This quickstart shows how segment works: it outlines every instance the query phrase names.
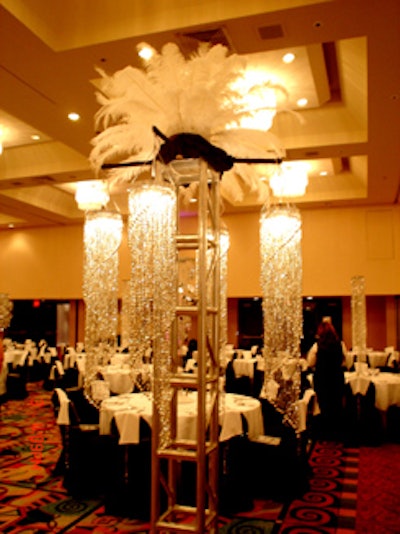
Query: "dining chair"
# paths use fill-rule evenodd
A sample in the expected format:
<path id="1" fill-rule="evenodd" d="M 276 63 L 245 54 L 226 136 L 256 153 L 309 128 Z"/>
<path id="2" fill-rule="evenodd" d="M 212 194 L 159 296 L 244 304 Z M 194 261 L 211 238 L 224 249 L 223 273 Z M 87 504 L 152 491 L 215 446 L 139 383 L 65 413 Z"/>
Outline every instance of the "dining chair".
<path id="1" fill-rule="evenodd" d="M 358 393 L 354 395 L 350 384 L 346 384 L 345 388 L 344 411 L 345 437 L 347 442 L 353 442 L 358 445 L 379 445 L 383 439 L 382 424 L 381 416 L 375 405 L 375 384 L 371 381 L 365 394 Z"/>
<path id="2" fill-rule="evenodd" d="M 63 382 L 63 387 L 68 388 L 77 387 L 79 382 L 79 371 L 77 367 L 76 362 L 74 365 L 69 367 L 64 371 Z"/>
<path id="3" fill-rule="evenodd" d="M 119 445 L 119 434 L 114 418 L 111 425 L 111 434 L 108 444 L 107 461 L 104 465 L 104 473 L 106 485 L 104 501 L 107 514 L 145 521 L 150 520 L 151 484 L 151 427 L 141 416 L 139 426 L 140 443 Z"/>
<path id="4" fill-rule="evenodd" d="M 259 398 L 263 385 L 264 381 L 264 374 L 265 376 L 264 370 L 262 370 L 258 369 L 258 365 L 256 364 L 255 366 L 253 384 L 253 395 L 255 398 Z"/>
<path id="5" fill-rule="evenodd" d="M 7 398 L 13 400 L 21 400 L 25 399 L 28 395 L 27 384 L 27 378 L 28 372 L 27 363 L 25 360 L 23 364 L 18 364 L 15 366 L 11 363 L 8 364 L 8 371 L 6 379 L 6 386 Z"/>
<path id="6" fill-rule="evenodd" d="M 241 413 L 242 427 L 242 433 L 227 440 L 219 443 L 219 512 L 224 515 L 234 514 L 247 512 L 253 509 L 254 503 L 252 489 L 254 477 L 258 476 L 257 471 L 251 470 L 251 463 L 248 434 L 248 424 L 245 416 Z"/>
<path id="7" fill-rule="evenodd" d="M 279 501 L 287 501 L 302 494 L 307 487 L 308 479 L 307 459 L 302 453 L 300 438 L 296 433 L 295 429 L 283 421 L 283 414 L 277 411 L 273 405 L 266 399 L 260 399 L 262 407 L 264 426 L 264 434 L 249 439 L 249 456 L 251 460 L 251 471 L 257 474 L 254 478 L 252 489 L 254 498 L 272 498 Z"/>
<path id="8" fill-rule="evenodd" d="M 61 434 L 62 450 L 56 466 L 55 474 L 63 476 L 64 486 L 73 497 L 95 497 L 103 494 L 105 490 L 105 482 L 103 470 L 103 465 L 107 456 L 105 452 L 106 440 L 100 435 L 98 418 L 85 403 L 85 398 L 82 391 L 71 391 L 55 388 L 52 399 Z M 58 417 L 63 402 L 67 402 L 68 418 L 61 423 Z"/>
<path id="9" fill-rule="evenodd" d="M 393 405 L 388 408 L 386 415 L 386 422 L 385 437 L 389 442 L 400 444 L 400 407 Z"/>
<path id="10" fill-rule="evenodd" d="M 242 375 L 244 376 L 237 377 L 234 370 L 234 366 L 233 359 L 227 363 L 225 374 L 225 389 L 227 393 L 234 393 L 249 396 L 253 396 L 254 391 L 253 384 L 253 380 L 248 376 Z M 254 359 L 254 367 L 256 368 L 257 361 Z"/>
<path id="11" fill-rule="evenodd" d="M 398 354 L 395 350 L 393 346 L 389 346 L 391 347 L 385 347 L 384 351 L 387 355 L 385 365 L 380 368 L 380 371 L 385 372 L 397 373 L 400 371 L 399 367 Z"/>
<path id="12" fill-rule="evenodd" d="M 43 388 L 47 391 L 52 391 L 57 387 L 64 388 L 65 386 L 64 382 L 65 372 L 63 368 L 62 364 L 59 360 L 58 362 L 54 362 L 49 364 L 45 364 L 46 374 L 43 384 Z"/>
<path id="13" fill-rule="evenodd" d="M 227 364 L 225 371 L 225 391 L 228 393 L 233 393 L 235 388 L 235 382 L 236 378 L 233 366 L 233 362 L 231 359 Z"/>

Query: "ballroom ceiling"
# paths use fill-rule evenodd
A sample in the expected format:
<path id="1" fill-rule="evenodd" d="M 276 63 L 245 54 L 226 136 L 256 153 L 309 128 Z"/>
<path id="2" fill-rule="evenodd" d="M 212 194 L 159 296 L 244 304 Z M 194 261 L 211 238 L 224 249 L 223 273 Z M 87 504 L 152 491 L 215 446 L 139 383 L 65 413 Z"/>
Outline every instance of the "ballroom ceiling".
<path id="1" fill-rule="evenodd" d="M 400 154 L 400 2 L 393 0 L 262 1 L 174 0 L 34 0 L 0 0 L 0 125 L 4 149 L 0 159 L 0 229 L 70 224 L 83 220 L 74 198 L 76 182 L 94 179 L 88 160 L 94 131 L 94 115 L 99 106 L 95 98 L 97 72 L 94 67 L 100 67 L 110 74 L 128 65 L 140 67 L 135 46 L 144 40 L 158 50 L 167 42 L 177 42 L 183 53 L 190 53 L 200 41 L 225 44 L 232 53 L 248 56 L 248 60 L 267 70 L 288 91 L 288 101 L 275 118 L 271 131 L 278 136 L 286 151 L 286 160 L 306 160 L 309 166 L 309 184 L 305 196 L 294 200 L 303 209 L 361 205 L 393 205 L 399 202 Z M 240 200 L 233 190 L 224 192 L 224 210 L 228 212 L 259 209 L 269 189 L 264 181 L 256 194 L 243 190 Z M 111 191 L 114 204 L 125 214 L 126 210 L 126 190 L 120 186 Z M 289 65 L 282 61 L 283 53 L 293 51 L 297 59 Z M 73 111 L 80 114 L 80 120 L 72 123 L 66 116 Z M 306 107 L 298 107 L 297 100 L 304 97 L 308 99 Z"/>

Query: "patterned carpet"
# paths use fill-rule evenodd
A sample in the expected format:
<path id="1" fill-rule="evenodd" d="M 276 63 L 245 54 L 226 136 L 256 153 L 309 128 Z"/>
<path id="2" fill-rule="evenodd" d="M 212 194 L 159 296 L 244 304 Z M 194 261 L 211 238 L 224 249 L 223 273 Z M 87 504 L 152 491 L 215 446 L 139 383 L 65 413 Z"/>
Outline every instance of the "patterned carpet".
<path id="1" fill-rule="evenodd" d="M 255 500 L 252 509 L 231 517 L 220 517 L 219 534 L 400 534 L 400 445 L 386 443 L 378 447 L 345 447 L 339 443 L 318 441 L 313 447 L 309 459 L 310 476 L 308 489 L 301 496 L 286 504 L 272 500 Z M 0 408 L 0 532 L 7 534 L 22 533 L 26 534 L 59 533 L 82 534 L 90 532 L 97 534 L 126 533 L 149 533 L 149 524 L 136 520 L 107 514 L 102 499 L 72 498 L 63 486 L 62 478 L 54 475 L 53 471 L 61 450 L 59 429 L 56 424 L 49 392 L 42 389 L 38 383 L 28 383 L 29 397 L 22 401 L 10 400 Z"/>
<path id="2" fill-rule="evenodd" d="M 314 447 L 309 462 L 312 471 L 309 490 L 300 498 L 293 501 L 285 512 L 279 534 L 348 534 L 356 532 L 357 479 L 359 462 L 359 449 L 346 449 L 340 443 L 326 442 L 318 442 Z"/>
<path id="3" fill-rule="evenodd" d="M 400 534 L 400 483 L 399 479 L 400 473 L 400 445 L 391 443 L 386 443 L 380 447 L 362 448 L 360 452 L 360 468 L 358 480 L 359 489 L 357 503 L 357 532 L 365 534 Z M 368 491 L 361 491 L 364 487 Z"/>
<path id="4" fill-rule="evenodd" d="M 0 410 L 0 532 L 4 534 L 40 534 L 48 532 L 55 533 L 83 534 L 90 532 L 96 534 L 127 533 L 148 534 L 150 525 L 137 520 L 107 514 L 102 500 L 71 497 L 63 486 L 63 479 L 59 476 L 54 476 L 53 471 L 60 454 L 61 446 L 59 429 L 56 423 L 51 398 L 51 393 L 42 389 L 39 383 L 28 383 L 29 396 L 24 400 L 8 400 Z M 283 504 L 271 500 L 255 501 L 253 510 L 243 513 L 243 517 L 220 517 L 220 532 L 224 534 L 270 534 L 279 515 L 282 511 Z"/>

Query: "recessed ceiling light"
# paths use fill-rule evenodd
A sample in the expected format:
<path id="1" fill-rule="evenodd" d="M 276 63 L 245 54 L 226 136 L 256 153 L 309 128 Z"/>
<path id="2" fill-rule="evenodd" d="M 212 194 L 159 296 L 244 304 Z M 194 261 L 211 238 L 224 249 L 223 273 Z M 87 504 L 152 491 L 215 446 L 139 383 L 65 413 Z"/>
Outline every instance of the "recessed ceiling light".
<path id="1" fill-rule="evenodd" d="M 328 171 L 321 171 L 320 174 L 320 176 L 327 176 L 328 175 Z"/>
<path id="2" fill-rule="evenodd" d="M 297 105 L 300 107 L 305 107 L 308 103 L 308 99 L 306 98 L 301 98 L 297 100 Z"/>
<path id="3" fill-rule="evenodd" d="M 78 121 L 80 119 L 80 115 L 79 114 L 75 112 L 72 112 L 68 114 L 68 116 L 69 120 L 74 121 Z"/>
<path id="4" fill-rule="evenodd" d="M 37 141 L 35 140 L 40 140 L 40 136 L 37 134 L 33 134 L 32 136 L 31 134 L 31 139 Z"/>
<path id="5" fill-rule="evenodd" d="M 14 227 L 14 225 L 15 224 L 12 223 L 8 224 L 8 228 L 11 229 L 15 228 Z"/>
<path id="6" fill-rule="evenodd" d="M 296 56 L 295 55 L 295 54 L 289 52 L 289 53 L 284 54 L 283 58 L 282 56 L 282 61 L 287 64 L 289 64 L 293 62 Z"/>
<path id="7" fill-rule="evenodd" d="M 140 43 L 137 47 L 139 57 L 144 60 L 148 61 L 152 58 L 155 53 L 155 50 L 150 46 L 144 43 Z"/>

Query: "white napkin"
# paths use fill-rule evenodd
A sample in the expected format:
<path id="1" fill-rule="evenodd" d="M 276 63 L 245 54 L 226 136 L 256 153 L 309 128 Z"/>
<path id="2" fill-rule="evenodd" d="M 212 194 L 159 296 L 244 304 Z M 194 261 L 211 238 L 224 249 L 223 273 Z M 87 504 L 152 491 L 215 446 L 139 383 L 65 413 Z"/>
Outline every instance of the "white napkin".
<path id="1" fill-rule="evenodd" d="M 59 388 L 55 388 L 55 392 L 57 393 L 60 406 L 57 419 L 57 424 L 62 425 L 70 425 L 69 410 L 69 406 L 70 400 L 67 395 L 63 390 Z"/>
<path id="2" fill-rule="evenodd" d="M 117 411 L 114 415 L 120 438 L 119 439 L 119 444 L 139 443 L 140 438 L 139 431 L 140 415 L 132 412 L 133 411 Z"/>
<path id="3" fill-rule="evenodd" d="M 307 419 L 308 407 L 311 400 L 316 396 L 315 391 L 311 389 L 307 389 L 304 393 L 303 397 L 298 401 L 298 409 L 299 419 L 297 432 L 303 432 L 307 427 Z M 318 403 L 315 398 L 312 408 L 312 415 L 317 415 L 320 413 L 320 409 Z"/>
<path id="4" fill-rule="evenodd" d="M 54 365 L 53 364 L 50 370 L 49 376 L 49 380 L 55 380 L 55 372 L 56 366 Z"/>
<path id="5" fill-rule="evenodd" d="M 56 360 L 55 363 L 57 369 L 61 377 L 62 376 L 66 373 L 65 372 L 62 363 L 60 360 Z"/>
<path id="6" fill-rule="evenodd" d="M 352 390 L 352 392 L 355 396 L 358 392 L 359 393 L 364 396 L 366 394 L 371 381 L 369 377 L 361 375 L 355 375 L 357 376 L 352 376 L 349 380 L 350 385 Z"/>
<path id="7" fill-rule="evenodd" d="M 222 426 L 219 437 L 220 441 L 225 441 L 237 435 L 237 430 L 241 425 L 241 416 L 239 411 L 234 412 L 225 410 L 223 417 Z"/>

